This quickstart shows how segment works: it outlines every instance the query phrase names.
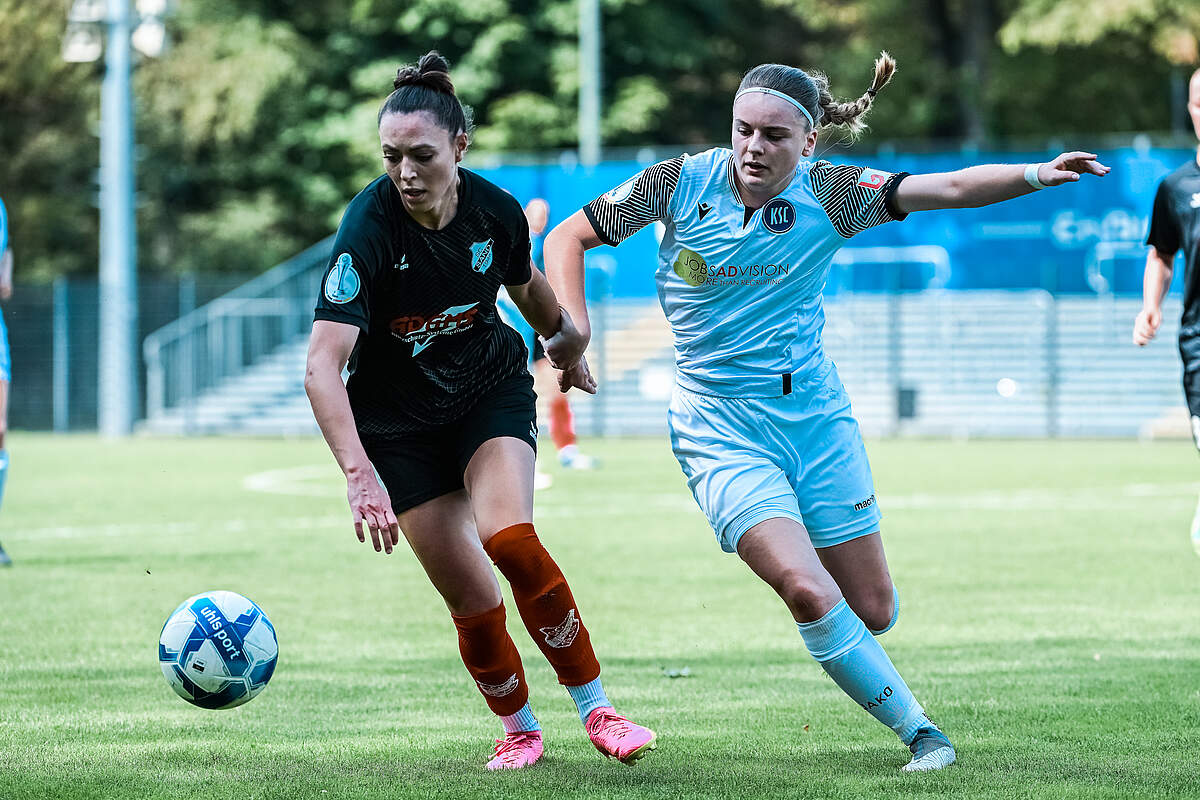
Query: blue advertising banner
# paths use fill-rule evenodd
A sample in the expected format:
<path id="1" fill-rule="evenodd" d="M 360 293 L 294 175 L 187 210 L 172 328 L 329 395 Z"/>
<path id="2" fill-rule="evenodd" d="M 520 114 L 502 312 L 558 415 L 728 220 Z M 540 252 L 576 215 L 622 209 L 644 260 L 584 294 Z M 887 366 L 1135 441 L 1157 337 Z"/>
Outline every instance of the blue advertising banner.
<path id="1" fill-rule="evenodd" d="M 1058 293 L 1101 293 L 1140 294 L 1145 254 L 1144 242 L 1154 193 L 1162 177 L 1197 154 L 1193 150 L 1132 148 L 1099 151 L 1100 160 L 1114 169 L 1103 180 L 1086 177 L 1076 184 L 1050 189 L 986 208 L 913 213 L 904 222 L 884 224 L 849 241 L 831 275 L 827 292 L 884 290 L 890 286 L 911 290 L 926 288 L 971 289 L 1043 288 Z M 536 196 L 546 198 L 551 210 L 551 226 L 647 165 L 633 161 L 608 162 L 589 168 L 576 165 L 505 166 L 475 170 L 512 193 L 523 203 Z M 653 296 L 657 246 L 653 228 L 646 228 L 617 248 L 602 247 L 589 252 L 589 266 L 601 268 L 609 277 L 608 291 L 617 297 Z M 830 158 L 838 163 L 858 163 L 891 172 L 930 173 L 951 171 L 975 164 L 1042 162 L 1058 154 L 1044 152 L 955 152 L 927 154 L 879 153 L 861 158 Z M 1181 284 L 1181 270 L 1176 272 L 1174 290 Z"/>

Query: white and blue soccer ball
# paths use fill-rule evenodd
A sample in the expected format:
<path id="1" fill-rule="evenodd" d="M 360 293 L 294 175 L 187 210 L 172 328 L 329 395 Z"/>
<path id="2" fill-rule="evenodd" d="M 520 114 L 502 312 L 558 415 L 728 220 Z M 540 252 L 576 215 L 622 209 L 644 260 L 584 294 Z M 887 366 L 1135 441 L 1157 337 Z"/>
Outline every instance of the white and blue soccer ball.
<path id="1" fill-rule="evenodd" d="M 279 653 L 275 629 L 265 614 L 254 602 L 234 592 L 212 591 L 190 597 L 172 612 L 163 627 L 159 642 L 159 662 L 166 679 L 176 693 L 189 702 L 206 709 L 227 709 L 243 704 L 264 690 L 274 671 Z"/>

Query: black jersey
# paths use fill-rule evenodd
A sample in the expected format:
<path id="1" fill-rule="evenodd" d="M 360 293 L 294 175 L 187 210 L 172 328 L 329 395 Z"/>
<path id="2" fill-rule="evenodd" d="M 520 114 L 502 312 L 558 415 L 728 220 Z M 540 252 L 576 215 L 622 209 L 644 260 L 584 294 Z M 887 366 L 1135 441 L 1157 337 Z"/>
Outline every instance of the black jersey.
<path id="1" fill-rule="evenodd" d="M 458 210 L 448 226 L 434 232 L 411 219 L 393 182 L 385 174 L 370 184 L 351 201 L 340 224 L 330 262 L 322 283 L 314 318 L 356 325 L 361 331 L 351 359 L 347 391 L 359 434 L 365 439 L 385 439 L 412 431 L 429 429 L 461 418 L 501 381 L 526 371 L 527 351 L 520 335 L 500 319 L 495 304 L 500 285 L 523 285 L 531 279 L 529 229 L 520 204 L 505 191 L 465 169 L 459 169 Z"/>
<path id="2" fill-rule="evenodd" d="M 1159 185 L 1154 202 L 1147 242 L 1163 254 L 1168 255 L 1182 249 L 1184 254 L 1184 300 L 1181 327 L 1189 328 L 1200 323 L 1200 165 L 1194 157 L 1188 163 L 1166 176 Z"/>

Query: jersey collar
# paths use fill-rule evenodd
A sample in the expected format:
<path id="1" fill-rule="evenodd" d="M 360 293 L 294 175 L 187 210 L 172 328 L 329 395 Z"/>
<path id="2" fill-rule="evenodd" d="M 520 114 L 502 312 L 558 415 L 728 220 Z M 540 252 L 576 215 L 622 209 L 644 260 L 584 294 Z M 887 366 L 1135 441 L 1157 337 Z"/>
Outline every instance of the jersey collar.
<path id="1" fill-rule="evenodd" d="M 736 183 L 734 161 L 734 155 L 732 152 L 726 160 L 726 171 L 727 184 L 731 193 L 738 204 L 745 207 L 745 203 L 741 196 Z M 780 193 L 774 196 L 779 197 L 785 194 L 793 185 L 802 168 L 806 162 L 803 158 L 798 164 L 792 178 Z"/>

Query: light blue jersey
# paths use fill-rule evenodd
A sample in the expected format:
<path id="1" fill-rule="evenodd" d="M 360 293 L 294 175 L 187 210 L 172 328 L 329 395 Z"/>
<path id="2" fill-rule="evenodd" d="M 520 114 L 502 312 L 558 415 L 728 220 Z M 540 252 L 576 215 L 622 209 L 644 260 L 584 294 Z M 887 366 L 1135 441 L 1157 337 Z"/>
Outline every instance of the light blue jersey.
<path id="1" fill-rule="evenodd" d="M 614 245 L 650 222 L 660 221 L 666 226 L 659 250 L 656 280 L 661 304 L 674 333 L 679 382 L 685 388 L 717 396 L 764 397 L 784 395 L 782 376 L 787 374 L 800 381 L 820 368 L 823 360 L 821 335 L 824 324 L 822 293 L 834 254 L 851 236 L 877 224 L 904 217 L 890 209 L 887 202 L 901 175 L 825 162 L 801 162 L 789 187 L 761 208 L 747 213 L 732 176 L 732 150 L 718 148 L 656 164 L 590 204 L 585 211 L 601 239 Z"/>
<path id="2" fill-rule="evenodd" d="M 0 201 L 0 257 L 4 254 L 8 247 L 8 229 L 6 208 L 1 198 Z"/>
<path id="3" fill-rule="evenodd" d="M 878 530 L 880 517 L 863 441 L 835 367 L 824 355 L 821 338 L 824 321 L 822 294 L 834 254 L 850 237 L 872 226 L 905 216 L 889 206 L 889 198 L 904 177 L 861 167 L 802 161 L 788 187 L 757 210 L 747 210 L 736 187 L 730 149 L 715 149 L 653 165 L 583 209 L 601 241 L 614 245 L 651 222 L 664 223 L 656 275 L 659 299 L 675 337 L 678 383 L 668 414 L 673 451 L 723 550 L 734 553 L 743 534 L 760 522 L 781 516 L 804 525 L 815 548 L 831 547 Z"/>

